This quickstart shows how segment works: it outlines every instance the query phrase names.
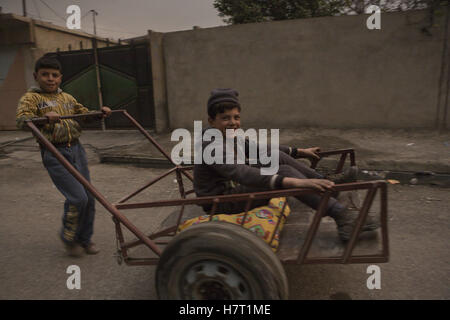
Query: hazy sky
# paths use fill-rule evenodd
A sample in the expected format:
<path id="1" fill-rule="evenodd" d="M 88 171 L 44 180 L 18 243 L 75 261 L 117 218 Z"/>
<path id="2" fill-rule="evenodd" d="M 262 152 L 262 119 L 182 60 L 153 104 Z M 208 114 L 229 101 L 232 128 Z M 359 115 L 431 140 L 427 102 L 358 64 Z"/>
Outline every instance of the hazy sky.
<path id="1" fill-rule="evenodd" d="M 92 13 L 88 11 L 94 9 L 100 14 L 96 17 L 97 35 L 117 39 L 129 38 L 146 34 L 149 29 L 154 31 L 165 32 L 192 29 L 193 26 L 210 27 L 224 25 L 216 10 L 213 6 L 213 0 L 26 0 L 27 12 L 30 17 L 54 23 L 65 27 L 67 17 L 70 15 L 66 13 L 67 6 L 75 4 L 81 8 L 81 29 L 89 33 L 93 33 Z M 22 0 L 0 0 L 0 5 L 4 13 L 14 13 L 22 15 Z"/>

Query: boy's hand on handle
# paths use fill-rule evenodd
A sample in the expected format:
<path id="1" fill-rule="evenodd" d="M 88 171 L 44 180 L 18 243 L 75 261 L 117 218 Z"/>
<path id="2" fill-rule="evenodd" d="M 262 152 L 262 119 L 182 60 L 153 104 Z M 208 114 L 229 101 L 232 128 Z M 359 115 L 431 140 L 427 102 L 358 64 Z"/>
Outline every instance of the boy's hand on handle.
<path id="1" fill-rule="evenodd" d="M 320 160 L 320 157 L 318 153 L 320 152 L 320 148 L 318 147 L 315 147 L 311 148 L 303 149 L 299 148 L 297 149 L 297 153 L 299 157 L 307 158 L 311 160 Z"/>
<path id="2" fill-rule="evenodd" d="M 53 111 L 50 111 L 43 115 L 48 119 L 49 124 L 51 124 L 55 123 L 60 122 L 60 115 L 57 113 Z"/>
<path id="3" fill-rule="evenodd" d="M 101 110 L 103 114 L 103 118 L 109 117 L 111 114 L 111 109 L 109 107 L 105 106 L 104 105 L 101 109 Z"/>
<path id="4" fill-rule="evenodd" d="M 286 178 L 283 178 L 282 184 L 284 188 L 310 188 L 323 192 L 327 190 L 331 190 L 334 186 L 334 182 L 324 179 L 300 179 L 288 177 L 284 177 Z"/>

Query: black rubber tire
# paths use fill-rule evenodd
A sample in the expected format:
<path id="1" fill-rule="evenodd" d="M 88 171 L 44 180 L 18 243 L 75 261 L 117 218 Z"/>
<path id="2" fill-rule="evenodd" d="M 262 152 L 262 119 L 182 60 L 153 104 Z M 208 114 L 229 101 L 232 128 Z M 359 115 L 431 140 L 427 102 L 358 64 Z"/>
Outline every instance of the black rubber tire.
<path id="1" fill-rule="evenodd" d="M 208 222 L 192 226 L 182 232 L 172 239 L 161 255 L 156 272 L 156 286 L 158 297 L 162 299 L 212 299 L 216 300 L 225 299 L 288 299 L 288 283 L 284 269 L 278 258 L 267 244 L 251 232 L 240 226 L 225 222 Z M 203 266 L 209 269 L 215 269 L 218 274 L 204 273 Z M 194 278 L 193 284 L 188 280 Z M 231 280 L 235 287 L 229 285 Z"/>

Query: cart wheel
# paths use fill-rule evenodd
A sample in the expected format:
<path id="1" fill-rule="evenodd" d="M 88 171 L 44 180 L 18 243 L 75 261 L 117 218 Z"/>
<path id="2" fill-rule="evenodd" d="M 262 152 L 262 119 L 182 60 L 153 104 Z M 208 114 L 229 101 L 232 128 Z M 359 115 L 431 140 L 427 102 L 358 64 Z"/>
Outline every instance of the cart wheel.
<path id="1" fill-rule="evenodd" d="M 208 222 L 189 227 L 174 238 L 163 251 L 156 272 L 156 289 L 160 299 L 228 300 L 251 299 L 288 299 L 288 286 L 285 272 L 278 258 L 264 241 L 240 226 L 224 222 Z"/>

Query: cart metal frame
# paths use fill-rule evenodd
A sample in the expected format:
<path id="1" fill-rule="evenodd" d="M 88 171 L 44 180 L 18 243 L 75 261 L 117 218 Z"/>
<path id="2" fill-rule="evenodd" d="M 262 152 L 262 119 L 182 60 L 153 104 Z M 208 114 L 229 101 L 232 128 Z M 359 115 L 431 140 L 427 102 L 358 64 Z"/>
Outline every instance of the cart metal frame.
<path id="1" fill-rule="evenodd" d="M 193 166 L 185 166 L 177 165 L 158 143 L 126 110 L 112 110 L 113 114 L 119 114 L 127 118 L 161 153 L 173 166 L 170 170 L 153 179 L 130 194 L 125 196 L 116 203 L 111 203 L 87 180 L 71 165 L 52 143 L 48 141 L 38 128 L 38 126 L 48 123 L 48 118 L 34 118 L 26 121 L 27 125 L 42 146 L 48 149 L 60 162 L 112 215 L 115 227 L 118 244 L 118 256 L 119 264 L 122 260 L 128 265 L 157 265 L 163 250 L 163 246 L 168 244 L 167 240 L 157 240 L 164 237 L 174 237 L 182 221 L 185 205 L 213 204 L 209 214 L 211 220 L 216 212 L 217 205 L 223 202 L 246 201 L 246 207 L 243 224 L 253 201 L 257 199 L 267 199 L 275 197 L 286 197 L 304 194 L 319 193 L 318 191 L 302 188 L 278 190 L 243 194 L 188 198 L 187 195 L 194 193 L 194 190 L 185 191 L 183 176 L 193 182 L 193 178 L 189 171 L 193 170 Z M 381 263 L 388 262 L 389 258 L 388 224 L 387 219 L 388 206 L 387 201 L 387 181 L 380 181 L 359 182 L 334 185 L 333 190 L 321 193 L 322 199 L 309 228 L 303 245 L 296 259 L 281 260 L 282 263 L 289 264 L 335 263 L 343 264 L 354 263 Z M 325 213 L 328 201 L 333 192 L 352 191 L 354 190 L 367 190 L 352 235 L 346 246 L 342 256 L 326 257 L 309 257 L 308 253 L 319 228 L 321 220 Z M 121 211 L 142 208 L 168 207 L 169 206 L 179 206 L 180 210 L 176 224 L 147 236 L 132 223 Z M 362 255 L 352 255 L 365 220 L 371 207 L 377 192 L 380 192 L 380 214 L 382 247 L 381 253 Z M 181 199 L 171 200 L 162 200 L 146 202 L 128 203 L 132 198 L 164 178 L 175 174 Z M 356 164 L 355 153 L 353 149 L 343 149 L 319 153 L 322 158 L 335 155 L 341 155 L 335 173 L 341 172 L 348 156 L 352 165 Z M 148 258 L 133 258 L 129 256 L 128 250 L 142 244 L 148 247 L 156 257 Z M 67 116 L 62 116 L 61 119 L 71 119 L 80 120 L 94 117 L 99 118 L 103 115 L 100 111 L 91 113 Z M 123 231 L 123 226 L 136 236 L 136 240 L 125 242 Z M 314 161 L 311 167 L 316 168 L 318 161 Z M 281 220 L 280 218 L 274 233 L 278 230 Z M 284 205 L 281 214 L 286 218 Z"/>

